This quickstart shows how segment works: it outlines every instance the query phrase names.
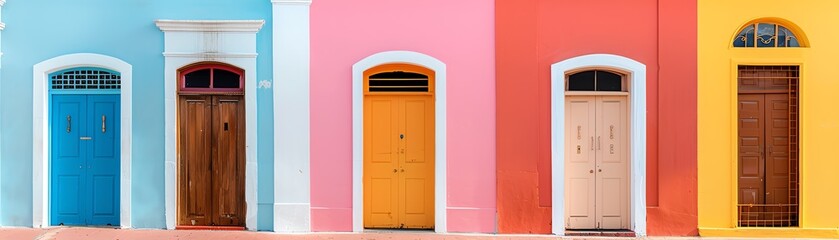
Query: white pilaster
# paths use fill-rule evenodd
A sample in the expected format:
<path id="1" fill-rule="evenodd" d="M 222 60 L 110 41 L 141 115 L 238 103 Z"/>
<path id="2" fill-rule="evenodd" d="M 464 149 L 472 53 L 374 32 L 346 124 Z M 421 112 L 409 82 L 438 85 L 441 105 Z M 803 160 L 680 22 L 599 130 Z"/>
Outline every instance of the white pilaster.
<path id="1" fill-rule="evenodd" d="M 309 86 L 310 48 L 309 17 L 311 0 L 272 0 L 273 10 L 273 58 L 274 140 L 275 163 L 274 168 L 274 232 L 311 232 L 310 169 L 310 115 Z"/>

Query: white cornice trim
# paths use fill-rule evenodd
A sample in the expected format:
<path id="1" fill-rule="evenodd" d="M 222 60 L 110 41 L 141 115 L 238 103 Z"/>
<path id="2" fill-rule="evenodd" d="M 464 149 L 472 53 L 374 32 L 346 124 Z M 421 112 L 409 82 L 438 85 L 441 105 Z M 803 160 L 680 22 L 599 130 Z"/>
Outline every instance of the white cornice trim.
<path id="1" fill-rule="evenodd" d="M 4 30 L 6 25 L 5 23 L 0 22 L 0 31 Z"/>
<path id="2" fill-rule="evenodd" d="M 312 1 L 313 0 L 271 0 L 272 4 L 294 5 L 311 5 Z"/>
<path id="3" fill-rule="evenodd" d="M 255 33 L 259 31 L 266 21 L 263 20 L 156 20 L 155 22 L 161 31 L 166 32 L 246 32 Z"/>
<path id="4" fill-rule="evenodd" d="M 217 59 L 224 58 L 255 58 L 259 55 L 255 53 L 196 53 L 174 52 L 165 52 L 162 54 L 166 57 L 187 58 Z"/>
<path id="5" fill-rule="evenodd" d="M 4 6 L 6 2 L 6 0 L 0 0 L 0 7 Z"/>

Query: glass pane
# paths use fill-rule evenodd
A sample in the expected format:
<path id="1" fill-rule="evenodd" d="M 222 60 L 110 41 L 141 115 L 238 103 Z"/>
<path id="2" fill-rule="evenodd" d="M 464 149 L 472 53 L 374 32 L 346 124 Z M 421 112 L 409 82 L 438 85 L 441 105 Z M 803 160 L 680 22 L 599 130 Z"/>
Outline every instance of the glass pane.
<path id="1" fill-rule="evenodd" d="M 757 44 L 758 47 L 775 47 L 775 30 L 776 32 L 775 24 L 761 23 L 758 25 Z"/>
<path id="2" fill-rule="evenodd" d="M 611 72 L 601 71 L 597 71 L 596 86 L 596 91 L 622 91 L 622 77 L 619 75 Z"/>
<path id="3" fill-rule="evenodd" d="M 186 88 L 210 88 L 210 69 L 204 69 L 185 74 L 185 80 L 184 78 Z"/>
<path id="4" fill-rule="evenodd" d="M 788 29 L 782 26 L 779 26 L 779 39 L 782 41 L 779 41 L 779 47 L 800 47 L 800 46 L 794 34 Z"/>
<path id="5" fill-rule="evenodd" d="M 586 71 L 584 72 L 576 73 L 569 76 L 568 85 L 568 91 L 595 91 L 595 71 Z"/>
<path id="6" fill-rule="evenodd" d="M 213 78 L 213 88 L 240 88 L 240 75 L 236 73 L 220 69 L 213 69 L 214 73 Z"/>
<path id="7" fill-rule="evenodd" d="M 734 40 L 734 47 L 753 47 L 754 45 L 754 27 L 755 26 L 751 25 L 743 29 Z"/>

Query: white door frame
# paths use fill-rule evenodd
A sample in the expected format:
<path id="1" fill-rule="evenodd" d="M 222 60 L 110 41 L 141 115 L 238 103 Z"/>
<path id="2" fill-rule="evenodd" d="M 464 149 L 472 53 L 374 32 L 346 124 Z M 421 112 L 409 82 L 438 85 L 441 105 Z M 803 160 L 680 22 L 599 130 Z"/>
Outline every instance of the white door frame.
<path id="1" fill-rule="evenodd" d="M 256 34 L 264 24 L 264 20 L 156 20 L 156 24 L 164 33 L 164 128 L 164 202 L 166 229 L 174 229 L 177 224 L 177 163 L 178 159 L 177 140 L 177 105 L 179 96 L 177 90 L 178 70 L 191 64 L 203 62 L 218 62 L 235 66 L 244 70 L 245 78 L 244 84 L 245 116 L 245 202 L 246 207 L 245 225 L 248 230 L 256 230 L 257 210 L 257 138 L 256 103 L 257 71 Z"/>
<path id="2" fill-rule="evenodd" d="M 125 228 L 131 228 L 131 200 L 131 166 L 132 146 L 131 142 L 132 130 L 132 66 L 126 62 L 116 58 L 104 55 L 88 53 L 78 53 L 59 56 L 33 65 L 33 183 L 33 227 L 50 227 L 50 209 L 49 205 L 50 193 L 49 162 L 51 158 L 49 115 L 49 91 L 48 77 L 51 73 L 65 69 L 80 67 L 97 67 L 119 72 L 121 77 L 120 104 L 120 136 L 120 210 L 120 227 Z"/>
<path id="3" fill-rule="evenodd" d="M 352 198 L 353 232 L 363 232 L 363 116 L 363 105 L 364 91 L 363 87 L 364 71 L 383 64 L 403 63 L 421 66 L 429 69 L 435 72 L 435 131 L 435 211 L 435 233 L 447 233 L 446 202 L 447 197 L 446 192 L 446 168 L 447 164 L 446 151 L 446 66 L 442 61 L 422 53 L 407 51 L 389 51 L 375 54 L 367 57 L 352 66 L 352 115 L 353 133 Z"/>
<path id="4" fill-rule="evenodd" d="M 616 69 L 628 74 L 630 98 L 630 141 L 630 183 L 631 229 L 639 236 L 646 236 L 646 101 L 646 66 L 639 62 L 622 56 L 607 54 L 592 54 L 571 58 L 551 65 L 551 105 L 552 187 L 552 232 L 557 235 L 564 235 L 566 223 L 565 214 L 565 121 L 565 87 L 566 75 L 574 70 L 590 68 L 597 68 Z"/>

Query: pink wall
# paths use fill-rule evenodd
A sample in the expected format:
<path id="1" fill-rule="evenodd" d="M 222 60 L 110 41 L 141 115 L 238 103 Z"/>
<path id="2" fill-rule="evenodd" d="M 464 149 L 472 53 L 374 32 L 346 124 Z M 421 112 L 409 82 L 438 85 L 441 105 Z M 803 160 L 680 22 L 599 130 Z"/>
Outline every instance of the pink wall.
<path id="1" fill-rule="evenodd" d="M 483 0 L 434 0 L 412 1 L 374 0 L 316 0 L 311 7 L 311 175 L 312 231 L 352 231 L 352 110 L 351 99 L 352 65 L 366 57 L 383 51 L 402 50 L 418 52 L 437 58 L 447 65 L 447 104 L 448 230 L 452 232 L 494 232 L 496 207 L 495 148 L 495 93 L 494 2 Z"/>

